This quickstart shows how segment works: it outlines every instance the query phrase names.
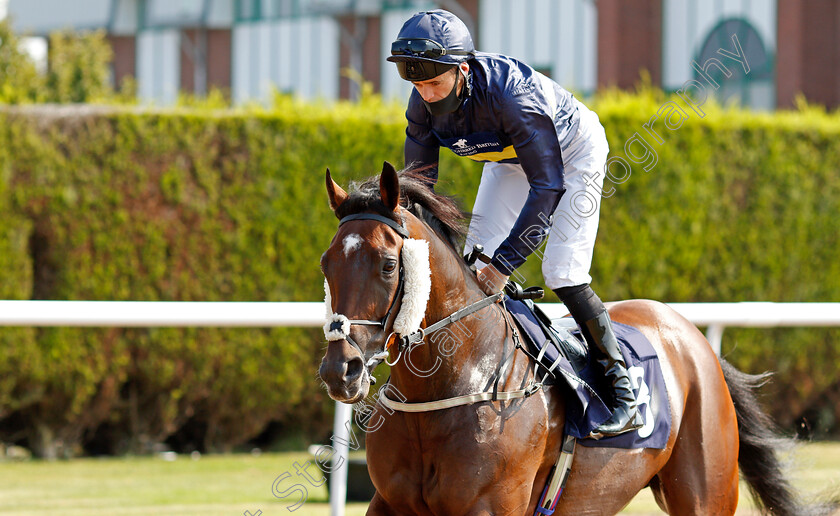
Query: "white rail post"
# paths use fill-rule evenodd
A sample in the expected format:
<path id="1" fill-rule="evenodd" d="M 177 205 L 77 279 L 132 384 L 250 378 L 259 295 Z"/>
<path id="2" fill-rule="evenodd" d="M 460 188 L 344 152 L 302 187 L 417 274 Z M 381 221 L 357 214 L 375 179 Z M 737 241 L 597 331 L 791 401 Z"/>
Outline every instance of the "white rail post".
<path id="1" fill-rule="evenodd" d="M 706 337 L 710 344 L 716 355 L 720 356 L 721 352 L 722 338 L 725 326 L 721 324 L 710 324 L 707 329 Z"/>
<path id="2" fill-rule="evenodd" d="M 337 456 L 333 456 L 330 480 L 330 498 L 331 516 L 344 516 L 346 499 L 347 481 L 347 475 L 349 468 L 349 437 L 348 428 L 352 415 L 352 405 L 336 402 L 335 407 L 333 441 Z M 335 467 L 341 464 L 345 467 Z"/>

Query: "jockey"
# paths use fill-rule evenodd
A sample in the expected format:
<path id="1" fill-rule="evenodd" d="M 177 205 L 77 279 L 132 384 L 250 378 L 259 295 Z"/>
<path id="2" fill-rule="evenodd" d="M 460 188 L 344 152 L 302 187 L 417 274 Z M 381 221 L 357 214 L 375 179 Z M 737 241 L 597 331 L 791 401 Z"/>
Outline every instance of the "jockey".
<path id="1" fill-rule="evenodd" d="M 641 428 L 643 421 L 637 410 L 634 391 L 606 309 L 590 285 L 590 268 L 598 225 L 600 197 L 609 145 L 597 115 L 557 84 L 525 64 L 510 57 L 476 51 L 469 31 L 460 19 L 443 9 L 414 14 L 402 27 L 387 60 L 396 63 L 400 76 L 414 85 L 406 113 L 405 165 L 424 167 L 432 182 L 437 181 L 440 146 L 447 147 L 458 155 L 485 163 L 466 242 L 468 249 L 479 242 L 493 259 L 478 270 L 478 279 L 488 296 L 502 290 L 512 272 L 548 238 L 541 261 L 545 284 L 557 294 L 581 328 L 587 342 L 612 385 L 615 394 L 611 417 L 591 433 L 595 439 Z"/>

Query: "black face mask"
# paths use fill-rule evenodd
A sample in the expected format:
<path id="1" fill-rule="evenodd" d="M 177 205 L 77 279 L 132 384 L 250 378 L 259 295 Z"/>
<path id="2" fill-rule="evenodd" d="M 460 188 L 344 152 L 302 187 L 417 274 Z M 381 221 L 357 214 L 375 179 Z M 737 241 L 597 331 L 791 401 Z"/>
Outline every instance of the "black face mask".
<path id="1" fill-rule="evenodd" d="M 459 68 L 456 71 L 456 78 L 451 92 L 444 98 L 438 101 L 432 102 L 423 101 L 427 109 L 432 116 L 438 116 L 451 113 L 457 110 L 461 102 L 461 97 L 457 94 L 458 84 L 458 79 L 461 77 L 462 73 Z"/>

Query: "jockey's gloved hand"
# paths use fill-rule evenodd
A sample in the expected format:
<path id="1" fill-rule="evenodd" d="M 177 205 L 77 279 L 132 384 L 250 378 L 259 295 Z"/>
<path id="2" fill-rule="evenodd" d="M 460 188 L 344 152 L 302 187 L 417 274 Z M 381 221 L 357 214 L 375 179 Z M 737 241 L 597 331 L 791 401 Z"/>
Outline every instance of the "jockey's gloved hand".
<path id="1" fill-rule="evenodd" d="M 477 271 L 477 279 L 484 293 L 488 295 L 493 295 L 502 291 L 510 276 L 505 275 L 500 272 L 492 265 L 487 265 Z"/>

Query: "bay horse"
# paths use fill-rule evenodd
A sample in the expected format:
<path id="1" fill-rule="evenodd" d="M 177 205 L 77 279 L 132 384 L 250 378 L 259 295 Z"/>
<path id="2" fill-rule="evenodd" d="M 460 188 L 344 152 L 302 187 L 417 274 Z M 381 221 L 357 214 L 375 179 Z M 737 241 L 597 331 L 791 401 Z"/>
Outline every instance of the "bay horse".
<path id="1" fill-rule="evenodd" d="M 398 172 L 386 162 L 379 178 L 371 178 L 350 195 L 332 180 L 328 169 L 325 177 L 330 206 L 342 223 L 320 261 L 326 279 L 329 343 L 318 372 L 330 395 L 336 402 L 355 403 L 365 399 L 372 383 L 371 369 L 388 353 L 392 364 L 389 386 L 409 403 L 432 402 L 492 390 L 495 382 L 500 391 L 511 392 L 528 385 L 534 374 L 533 362 L 522 352 L 515 352 L 509 323 L 499 303 L 490 303 L 460 320 L 458 333 L 464 337 L 457 345 L 442 346 L 422 330 L 409 350 L 392 345 L 413 325 L 425 328 L 487 298 L 458 250 L 465 215 L 451 198 L 435 194 L 420 173 Z M 643 299 L 608 304 L 611 319 L 638 328 L 657 350 L 668 391 L 672 426 L 665 449 L 617 449 L 579 446 L 555 514 L 604 515 L 620 512 L 642 488 L 650 487 L 660 508 L 671 515 L 730 515 L 736 513 L 740 471 L 764 512 L 775 515 L 829 514 L 838 504 L 804 504 L 784 476 L 775 448 L 781 441 L 772 431 L 772 422 L 760 409 L 752 391 L 764 377 L 744 374 L 716 356 L 699 329 L 668 306 Z M 558 388 L 541 388 L 532 395 L 507 401 L 486 400 L 428 412 L 387 412 L 380 427 L 366 434 L 367 463 L 376 492 L 366 514 L 380 516 L 435 515 L 532 515 L 559 453 L 564 425 L 565 399 Z M 409 242 L 428 248 L 428 278 L 403 280 Z M 406 323 L 405 310 L 417 312 L 417 285 L 430 278 L 415 323 Z M 506 368 L 499 367 L 505 355 L 511 356 Z"/>

